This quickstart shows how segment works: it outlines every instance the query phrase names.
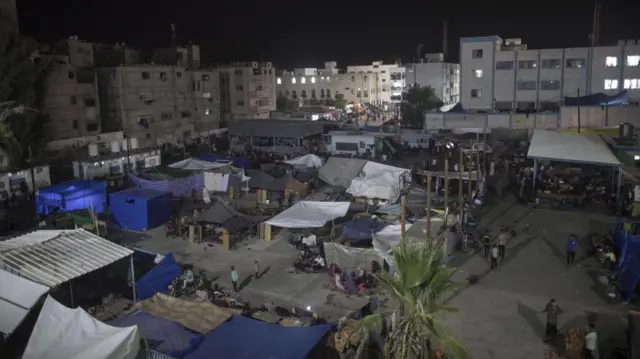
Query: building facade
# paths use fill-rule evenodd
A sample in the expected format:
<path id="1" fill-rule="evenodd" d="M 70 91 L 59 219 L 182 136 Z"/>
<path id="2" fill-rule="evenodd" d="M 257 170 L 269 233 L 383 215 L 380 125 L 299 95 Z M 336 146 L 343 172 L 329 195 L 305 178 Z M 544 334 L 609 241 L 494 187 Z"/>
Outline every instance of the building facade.
<path id="1" fill-rule="evenodd" d="M 406 68 L 399 64 L 385 64 L 381 61 L 375 61 L 370 65 L 361 65 L 347 66 L 347 73 L 356 74 L 366 74 L 372 76 L 376 79 L 376 84 L 369 91 L 374 91 L 375 97 L 372 103 L 379 105 L 387 105 L 401 102 L 402 98 L 402 93 L 405 88 L 405 74 Z"/>
<path id="2" fill-rule="evenodd" d="M 12 28 L 19 32 L 19 26 L 18 15 L 17 11 L 16 0 L 0 0 L 0 22 L 6 22 L 10 24 Z"/>
<path id="3" fill-rule="evenodd" d="M 443 102 L 445 106 L 455 104 L 460 101 L 460 80 L 459 73 L 460 71 L 459 64 L 443 62 L 443 54 L 428 54 L 422 63 L 406 64 L 405 79 L 407 86 L 411 86 L 416 85 L 422 87 L 431 87 L 434 91 L 437 97 Z"/>
<path id="4" fill-rule="evenodd" d="M 259 62 L 247 62 L 245 63 L 234 63 L 228 66 L 218 68 L 220 92 L 220 106 L 222 115 L 231 120 L 242 119 L 268 119 L 270 112 L 276 110 L 276 78 L 275 69 L 270 62 L 261 63 Z"/>
<path id="5" fill-rule="evenodd" d="M 461 38 L 460 43 L 461 102 L 464 109 L 486 111 L 495 110 L 504 111 L 515 110 L 532 111 L 557 110 L 562 103 L 564 97 L 574 97 L 600 93 L 613 95 L 627 89 L 630 102 L 640 102 L 640 46 L 637 40 L 620 41 L 617 46 L 530 50 L 520 39 L 511 39 L 503 40 L 497 36 Z"/>

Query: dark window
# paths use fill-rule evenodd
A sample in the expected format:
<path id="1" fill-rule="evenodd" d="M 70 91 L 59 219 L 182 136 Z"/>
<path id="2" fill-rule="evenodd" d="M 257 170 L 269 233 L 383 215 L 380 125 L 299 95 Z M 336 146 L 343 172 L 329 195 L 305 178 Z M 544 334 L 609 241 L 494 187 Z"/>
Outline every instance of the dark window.
<path id="1" fill-rule="evenodd" d="M 335 145 L 337 151 L 350 151 L 357 152 L 359 147 L 358 144 L 359 143 L 348 143 L 336 142 Z"/>
<path id="2" fill-rule="evenodd" d="M 90 132 L 93 132 L 98 131 L 98 124 L 94 123 L 90 123 L 86 125 L 86 130 Z"/>
<path id="3" fill-rule="evenodd" d="M 74 79 L 75 77 L 75 73 L 73 71 L 69 71 L 68 74 L 68 79 Z"/>
<path id="4" fill-rule="evenodd" d="M 148 72 L 143 72 L 141 73 L 142 79 L 146 80 L 150 79 L 150 73 Z"/>
<path id="5" fill-rule="evenodd" d="M 73 129 L 78 129 L 78 122 L 77 120 L 73 120 Z"/>
<path id="6" fill-rule="evenodd" d="M 96 100 L 92 98 L 86 98 L 88 99 L 84 99 L 84 103 L 86 107 L 95 107 L 96 105 Z"/>

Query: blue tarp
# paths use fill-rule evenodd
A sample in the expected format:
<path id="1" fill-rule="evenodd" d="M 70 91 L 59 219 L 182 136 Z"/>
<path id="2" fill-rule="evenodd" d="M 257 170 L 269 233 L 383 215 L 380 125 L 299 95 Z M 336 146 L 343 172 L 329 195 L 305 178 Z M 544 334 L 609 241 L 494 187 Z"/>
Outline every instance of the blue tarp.
<path id="1" fill-rule="evenodd" d="M 622 223 L 620 223 L 616 232 L 616 246 L 618 250 L 618 278 L 620 286 L 621 296 L 623 299 L 628 300 L 633 296 L 635 288 L 640 282 L 640 235 L 634 235 L 633 232 L 624 232 L 622 229 Z M 640 223 L 636 223 L 637 227 Z"/>
<path id="2" fill-rule="evenodd" d="M 351 244 L 363 244 L 368 241 L 372 240 L 372 234 L 379 231 L 385 227 L 386 227 L 386 223 L 379 221 L 379 220 L 367 218 L 368 219 L 360 219 L 354 220 L 344 223 L 342 237 Z"/>
<path id="3" fill-rule="evenodd" d="M 564 97 L 564 106 L 607 106 L 605 107 L 614 106 L 619 106 L 623 105 L 628 104 L 628 94 L 627 90 L 626 90 L 614 95 L 607 95 L 603 93 L 598 93 L 590 95 L 578 97 Z"/>
<path id="4" fill-rule="evenodd" d="M 226 157 L 221 155 L 207 154 L 201 154 L 198 158 L 202 160 L 213 162 L 220 161 L 230 161 L 234 167 L 246 169 L 251 169 L 253 164 L 251 158 L 239 157 Z"/>
<path id="5" fill-rule="evenodd" d="M 380 132 L 384 132 L 382 127 L 380 126 L 365 125 L 363 129 L 364 132 L 376 132 L 376 133 Z"/>
<path id="6" fill-rule="evenodd" d="M 172 253 L 170 253 L 165 256 L 163 260 L 154 267 L 136 282 L 136 288 L 137 300 L 142 300 L 150 298 L 156 293 L 167 293 L 169 286 L 175 278 L 179 277 L 182 273 L 182 269 L 179 264 L 177 264 Z"/>
<path id="7" fill-rule="evenodd" d="M 73 211 L 93 208 L 95 213 L 100 213 L 104 211 L 106 207 L 107 185 L 106 181 L 92 180 L 81 180 L 79 181 L 73 181 L 39 189 L 36 194 L 36 213 L 43 214 L 48 214 L 53 212 L 54 208 L 59 207 L 61 211 L 71 212 Z"/>
<path id="8" fill-rule="evenodd" d="M 122 228 L 126 229 L 142 231 L 160 226 L 169 220 L 173 211 L 172 196 L 172 192 L 160 191 L 144 188 L 130 188 L 125 190 L 110 194 L 111 215 L 114 222 Z"/>
<path id="9" fill-rule="evenodd" d="M 147 340 L 151 349 L 170 356 L 173 358 L 180 359 L 198 347 L 205 337 L 201 334 L 192 332 L 186 329 L 179 324 L 165 319 L 155 317 L 143 312 L 138 312 L 130 316 L 108 324 L 118 327 L 125 327 L 137 325 L 140 331 L 140 335 Z"/>
<path id="10" fill-rule="evenodd" d="M 169 180 L 150 180 L 138 177 L 131 173 L 127 175 L 135 186 L 153 190 L 171 192 L 176 197 L 190 197 L 193 190 L 201 192 L 204 187 L 204 177 L 201 173 L 186 177 Z"/>
<path id="11" fill-rule="evenodd" d="M 272 358 L 283 359 L 304 359 L 324 336 L 333 324 L 326 324 L 300 328 L 288 327 L 259 321 L 240 316 L 233 316 L 231 320 L 224 323 L 206 335 L 198 348 L 184 359 L 210 359 L 214 358 L 235 359 L 268 359 Z"/>

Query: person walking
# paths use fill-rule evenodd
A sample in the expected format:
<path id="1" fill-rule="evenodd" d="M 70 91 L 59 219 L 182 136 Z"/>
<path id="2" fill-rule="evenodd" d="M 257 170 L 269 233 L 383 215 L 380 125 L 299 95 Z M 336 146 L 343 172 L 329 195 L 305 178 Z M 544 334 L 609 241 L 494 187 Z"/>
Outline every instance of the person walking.
<path id="1" fill-rule="evenodd" d="M 589 331 L 585 337 L 585 351 L 584 355 L 585 359 L 594 359 L 598 358 L 598 337 L 593 322 L 589 326 Z"/>
<path id="2" fill-rule="evenodd" d="M 564 312 L 556 303 L 555 299 L 551 299 L 542 312 L 542 313 L 546 313 L 546 318 L 545 341 L 547 342 L 552 340 L 556 338 L 558 331 L 557 326 L 558 320 L 558 316 Z"/>
<path id="3" fill-rule="evenodd" d="M 231 276 L 233 288 L 236 293 L 238 292 L 238 274 L 236 270 L 235 271 L 235 266 L 231 266 Z"/>
<path id="4" fill-rule="evenodd" d="M 495 243 L 491 249 L 491 269 L 493 269 L 497 268 L 499 255 L 499 250 Z"/>
<path id="5" fill-rule="evenodd" d="M 574 261 L 575 257 L 575 252 L 577 244 L 577 242 L 575 237 L 572 233 L 568 238 L 567 245 L 567 254 L 566 258 L 568 267 L 571 267 Z"/>
<path id="6" fill-rule="evenodd" d="M 257 279 L 260 277 L 260 266 L 258 261 L 254 261 L 254 278 Z"/>
<path id="7" fill-rule="evenodd" d="M 498 242 L 499 256 L 501 261 L 504 261 L 505 256 L 506 252 L 506 246 L 508 242 L 509 238 L 509 233 L 507 229 L 502 229 L 500 234 L 498 237 Z"/>
<path id="8" fill-rule="evenodd" d="M 489 257 L 490 252 L 491 248 L 491 236 L 488 229 L 487 229 L 484 234 L 482 240 L 483 244 L 484 252 L 485 257 Z"/>

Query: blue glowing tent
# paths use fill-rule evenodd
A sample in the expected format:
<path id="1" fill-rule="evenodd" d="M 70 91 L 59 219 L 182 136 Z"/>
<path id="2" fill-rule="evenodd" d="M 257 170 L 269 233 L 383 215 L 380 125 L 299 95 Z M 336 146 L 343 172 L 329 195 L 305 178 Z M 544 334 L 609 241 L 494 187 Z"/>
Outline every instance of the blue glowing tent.
<path id="1" fill-rule="evenodd" d="M 239 359 L 273 358 L 284 359 L 304 359 L 324 336 L 333 324 L 326 324 L 300 328 L 283 326 L 259 321 L 240 316 L 233 316 L 230 320 L 222 324 L 211 332 L 205 335 L 204 339 L 198 348 L 184 358 L 187 359 L 208 359 L 212 358 Z"/>
<path id="2" fill-rule="evenodd" d="M 164 259 L 138 280 L 135 287 L 137 296 L 137 300 L 142 300 L 150 298 L 156 293 L 167 293 L 169 286 L 175 278 L 179 277 L 182 273 L 182 269 L 179 264 L 177 264 L 172 253 L 168 253 L 164 258 Z"/>
<path id="3" fill-rule="evenodd" d="M 342 235 L 343 239 L 353 245 L 363 245 L 371 242 L 373 234 L 381 230 L 386 227 L 386 223 L 373 218 L 366 218 L 364 219 L 357 219 L 344 223 Z"/>
<path id="4" fill-rule="evenodd" d="M 110 199 L 111 215 L 114 222 L 122 228 L 132 230 L 142 231 L 160 226 L 168 221 L 171 217 L 173 208 L 171 192 L 154 190 L 145 188 L 130 188 L 125 190 L 111 194 Z"/>
<path id="5" fill-rule="evenodd" d="M 621 296 L 624 300 L 629 300 L 633 295 L 636 287 L 640 282 L 640 235 L 635 235 L 631 232 L 625 232 L 623 229 L 623 224 L 619 222 L 615 237 L 616 245 L 618 252 L 618 273 Z M 640 225 L 640 223 L 635 223 L 635 226 Z"/>
<path id="6" fill-rule="evenodd" d="M 92 180 L 78 180 L 38 189 L 36 196 L 36 213 L 43 214 L 48 214 L 54 212 L 56 208 L 60 211 L 64 211 L 69 212 L 73 211 L 93 208 L 95 213 L 101 213 L 106 209 L 107 189 L 107 185 L 106 181 Z"/>

